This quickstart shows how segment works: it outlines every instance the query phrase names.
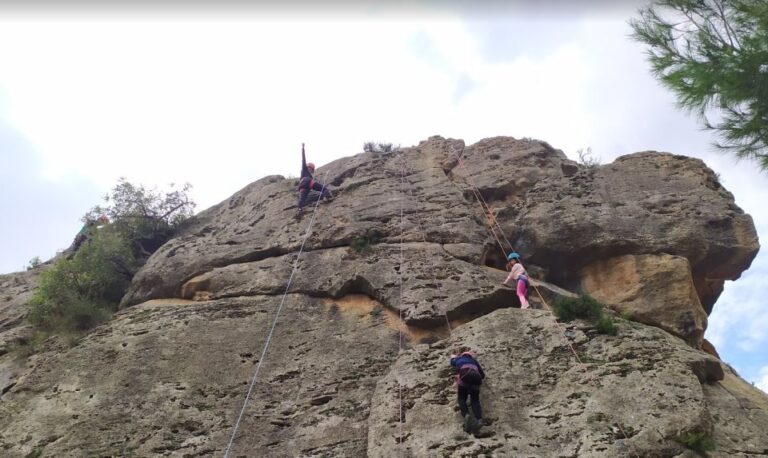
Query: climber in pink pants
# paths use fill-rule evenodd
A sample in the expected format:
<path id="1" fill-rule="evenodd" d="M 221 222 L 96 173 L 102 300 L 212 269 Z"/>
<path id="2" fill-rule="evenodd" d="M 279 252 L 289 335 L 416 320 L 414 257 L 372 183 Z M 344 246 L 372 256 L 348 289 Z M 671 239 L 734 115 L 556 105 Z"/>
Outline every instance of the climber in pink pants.
<path id="1" fill-rule="evenodd" d="M 510 282 L 516 281 L 516 293 L 519 298 L 522 309 L 530 308 L 527 298 L 528 292 L 528 286 L 529 282 L 526 270 L 520 261 L 520 255 L 513 252 L 507 256 L 508 262 L 507 267 L 510 271 L 510 272 L 503 284 L 509 286 Z"/>

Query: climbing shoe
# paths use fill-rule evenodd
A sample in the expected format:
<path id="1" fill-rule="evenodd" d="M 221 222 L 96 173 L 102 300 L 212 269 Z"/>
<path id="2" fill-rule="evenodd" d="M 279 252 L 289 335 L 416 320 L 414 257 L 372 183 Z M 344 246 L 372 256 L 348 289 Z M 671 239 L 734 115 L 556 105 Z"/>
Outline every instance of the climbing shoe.
<path id="1" fill-rule="evenodd" d="M 464 416 L 463 429 L 465 432 L 469 433 L 472 431 L 474 424 L 474 419 L 473 415 L 469 414 L 468 414 Z"/>

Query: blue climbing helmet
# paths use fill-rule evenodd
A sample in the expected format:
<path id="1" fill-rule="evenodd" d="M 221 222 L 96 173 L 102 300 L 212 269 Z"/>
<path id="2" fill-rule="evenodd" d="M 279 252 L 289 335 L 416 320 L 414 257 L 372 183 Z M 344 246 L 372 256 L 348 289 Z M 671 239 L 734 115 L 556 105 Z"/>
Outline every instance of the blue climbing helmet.
<path id="1" fill-rule="evenodd" d="M 513 260 L 518 260 L 518 262 L 521 258 L 521 257 L 518 253 L 514 252 L 512 252 L 507 255 L 507 259 L 510 263 Z"/>

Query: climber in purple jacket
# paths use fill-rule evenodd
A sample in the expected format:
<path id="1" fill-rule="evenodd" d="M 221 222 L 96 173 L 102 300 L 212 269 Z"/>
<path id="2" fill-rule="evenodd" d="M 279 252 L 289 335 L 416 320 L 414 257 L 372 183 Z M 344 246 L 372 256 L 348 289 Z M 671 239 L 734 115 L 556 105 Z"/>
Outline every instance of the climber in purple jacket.
<path id="1" fill-rule="evenodd" d="M 477 432 L 483 423 L 482 414 L 482 410 L 479 397 L 480 391 L 480 386 L 485 376 L 484 372 L 476 358 L 476 355 L 471 351 L 469 347 L 461 347 L 457 349 L 457 354 L 451 356 L 450 365 L 457 371 L 456 379 L 457 391 L 457 399 L 461 414 L 464 420 L 463 427 L 466 432 Z M 469 414 L 469 410 L 467 406 L 467 397 L 470 397 L 472 412 L 473 415 Z"/>
<path id="2" fill-rule="evenodd" d="M 315 191 L 320 194 L 319 199 L 332 199 L 332 194 L 324 185 L 314 180 L 313 176 L 315 169 L 315 164 L 306 162 L 304 144 L 302 142 L 302 166 L 298 189 L 299 194 L 298 201 L 298 207 L 300 212 L 305 204 L 310 191 Z"/>

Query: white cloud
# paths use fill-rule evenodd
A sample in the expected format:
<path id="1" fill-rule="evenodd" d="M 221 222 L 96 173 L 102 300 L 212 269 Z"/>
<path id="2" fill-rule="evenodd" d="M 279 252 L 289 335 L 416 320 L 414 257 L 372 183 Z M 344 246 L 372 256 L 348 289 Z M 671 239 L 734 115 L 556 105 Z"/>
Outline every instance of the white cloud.
<path id="1" fill-rule="evenodd" d="M 768 346 L 768 310 L 766 310 L 764 292 L 765 279 L 768 275 L 768 255 L 761 253 L 741 278 L 734 282 L 726 282 L 724 291 L 714 308 L 707 331 L 706 336 L 717 348 L 728 344 L 736 346 L 745 352 L 755 352 Z"/>
<path id="2" fill-rule="evenodd" d="M 29 139 L 43 157 L 45 177 L 56 182 L 77 176 L 93 180 L 106 190 L 120 175 L 143 183 L 193 182 L 201 209 L 218 202 L 257 177 L 272 173 L 297 174 L 297 146 L 304 140 L 315 163 L 358 152 L 363 141 L 371 139 L 411 144 L 438 133 L 474 141 L 492 134 L 541 137 L 555 144 L 584 144 L 589 130 L 583 112 L 586 71 L 583 48 L 565 44 L 538 60 L 522 57 L 507 62 L 489 63 L 479 56 L 476 40 L 459 19 L 446 16 L 420 21 L 391 18 L 383 20 L 287 20 L 283 17 L 205 20 L 198 18 L 179 20 L 163 17 L 148 20 L 132 16 L 127 19 L 105 18 L 0 21 L 0 90 L 6 95 L 8 120 Z M 414 49 L 412 42 L 419 35 L 429 42 L 441 65 Z M 563 69 L 568 69 L 568 78 L 562 79 Z"/>

